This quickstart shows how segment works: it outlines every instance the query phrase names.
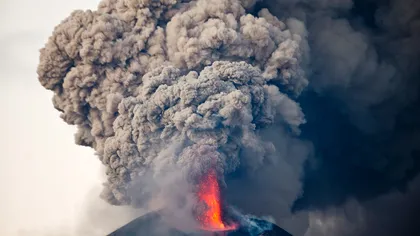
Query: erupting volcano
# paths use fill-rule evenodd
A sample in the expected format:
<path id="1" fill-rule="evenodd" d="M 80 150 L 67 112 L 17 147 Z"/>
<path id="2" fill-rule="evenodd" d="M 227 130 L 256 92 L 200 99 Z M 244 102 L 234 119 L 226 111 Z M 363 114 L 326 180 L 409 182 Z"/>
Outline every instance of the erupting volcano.
<path id="1" fill-rule="evenodd" d="M 101 0 L 97 9 L 75 11 L 58 25 L 40 52 L 38 78 L 42 86 L 53 92 L 53 104 L 65 122 L 76 127 L 75 141 L 79 145 L 91 147 L 103 165 L 106 175 L 101 198 L 113 206 L 126 206 L 152 212 L 122 227 L 111 235 L 137 235 L 157 236 L 225 234 L 232 236 L 290 235 L 270 221 L 281 222 L 281 226 L 296 235 L 338 235 L 412 235 L 385 229 L 396 216 L 382 217 L 387 200 L 378 197 L 388 191 L 400 190 L 420 172 L 420 122 L 419 116 L 420 92 L 419 7 L 416 0 L 195 0 Z M 413 206 L 406 205 L 407 218 L 398 217 L 401 221 L 409 222 Z M 406 200 L 398 200 L 395 207 Z"/>
<path id="2" fill-rule="evenodd" d="M 223 222 L 222 215 L 220 195 L 220 191 L 215 170 L 212 169 L 204 176 L 199 185 L 198 199 L 205 204 L 205 208 L 202 213 L 198 216 L 198 220 L 199 220 L 204 230 L 211 231 L 225 231 L 237 229 L 235 225 L 227 225 Z"/>
<path id="3" fill-rule="evenodd" d="M 149 213 L 136 219 L 124 226 L 108 235 L 109 236 L 129 236 L 134 235 L 165 236 L 169 235 L 174 236 L 202 236 L 206 235 L 240 236 L 263 236 L 267 235 L 278 236 L 293 236 L 274 224 L 263 220 L 240 214 L 232 212 L 228 219 L 223 215 L 221 195 L 217 175 L 216 169 L 211 169 L 203 175 L 199 182 L 197 195 L 198 205 L 204 207 L 198 209 L 198 214 L 197 219 L 200 225 L 194 232 L 187 233 L 177 228 L 173 228 L 166 224 L 161 215 L 165 210 Z"/>

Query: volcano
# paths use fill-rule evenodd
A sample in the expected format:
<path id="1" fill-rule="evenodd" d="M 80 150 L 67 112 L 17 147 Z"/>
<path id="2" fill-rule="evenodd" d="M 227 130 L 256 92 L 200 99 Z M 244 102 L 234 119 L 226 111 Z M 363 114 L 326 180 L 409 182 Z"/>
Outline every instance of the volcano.
<path id="1" fill-rule="evenodd" d="M 187 233 L 181 231 L 167 226 L 163 221 L 159 212 L 152 212 L 137 218 L 106 236 L 145 236 L 143 235 L 152 236 L 222 236 L 293 236 L 278 226 L 264 220 L 253 218 L 247 219 L 252 223 L 247 226 L 240 226 L 236 229 L 231 231 L 221 231 L 217 232 L 213 231 L 199 230 L 197 232 Z M 259 229 L 266 228 L 269 226 L 269 229 L 262 231 Z"/>
<path id="2" fill-rule="evenodd" d="M 200 180 L 198 186 L 197 197 L 203 208 L 197 212 L 197 221 L 201 225 L 195 230 L 190 230 L 188 233 L 170 226 L 163 220 L 162 211 L 151 212 L 132 221 L 107 236 L 136 236 L 140 235 L 155 236 L 164 236 L 168 235 L 175 236 L 263 236 L 292 236 L 290 234 L 276 225 L 267 221 L 240 214 L 233 209 L 227 209 L 223 210 L 219 185 L 216 172 L 211 168 Z"/>

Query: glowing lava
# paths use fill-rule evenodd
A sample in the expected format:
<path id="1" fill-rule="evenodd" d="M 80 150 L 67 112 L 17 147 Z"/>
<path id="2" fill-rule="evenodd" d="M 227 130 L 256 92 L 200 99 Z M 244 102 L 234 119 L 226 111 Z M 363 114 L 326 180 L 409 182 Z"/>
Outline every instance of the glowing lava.
<path id="1" fill-rule="evenodd" d="M 236 227 L 235 225 L 231 226 L 226 225 L 223 223 L 222 216 L 220 198 L 220 194 L 219 185 L 217 180 L 216 171 L 212 169 L 206 174 L 202 180 L 199 185 L 199 189 L 198 196 L 199 201 L 205 203 L 206 207 L 202 213 L 198 218 L 204 229 L 210 231 L 226 231 L 235 229 Z"/>

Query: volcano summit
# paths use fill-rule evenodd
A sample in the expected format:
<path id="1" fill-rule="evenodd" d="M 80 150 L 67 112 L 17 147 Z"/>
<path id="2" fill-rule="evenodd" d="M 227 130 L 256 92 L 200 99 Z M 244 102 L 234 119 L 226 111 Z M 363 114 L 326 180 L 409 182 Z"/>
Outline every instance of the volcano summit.
<path id="1" fill-rule="evenodd" d="M 202 230 L 195 232 L 185 233 L 173 228 L 169 228 L 162 220 L 158 212 L 152 212 L 138 218 L 125 225 L 108 235 L 109 236 L 139 236 L 143 235 L 152 236 L 169 236 L 167 235 L 176 236 L 293 236 L 276 225 L 263 220 L 252 218 L 249 219 L 249 226 L 239 226 L 237 229 L 224 231 L 218 231 L 220 232 Z"/>

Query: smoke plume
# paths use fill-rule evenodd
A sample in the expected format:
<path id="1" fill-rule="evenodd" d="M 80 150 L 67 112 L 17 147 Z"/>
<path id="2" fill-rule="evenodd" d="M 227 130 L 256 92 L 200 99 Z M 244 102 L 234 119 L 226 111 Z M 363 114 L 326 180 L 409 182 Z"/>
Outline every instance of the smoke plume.
<path id="1" fill-rule="evenodd" d="M 109 204 L 142 207 L 159 204 L 182 216 L 181 222 L 171 222 L 187 229 L 194 225 L 194 218 L 190 213 L 196 206 L 197 181 L 211 168 L 216 171 L 227 202 L 243 211 L 262 216 L 272 215 L 280 225 L 297 235 L 335 235 L 346 232 L 351 235 L 364 235 L 368 232 L 375 232 L 382 219 L 372 217 L 381 204 L 388 204 L 380 195 L 393 194 L 414 194 L 408 184 L 419 171 L 420 127 L 417 108 L 419 104 L 420 32 L 420 4 L 414 0 L 313 0 L 103 0 L 95 11 L 75 11 L 57 26 L 41 52 L 38 70 L 39 80 L 44 87 L 54 92 L 53 103 L 66 123 L 79 127 L 75 138 L 77 144 L 92 147 L 106 168 L 107 180 L 101 195 Z M 330 223 L 332 219 L 345 219 L 347 214 L 336 214 L 349 205 L 356 203 L 360 216 Z M 402 229 L 388 235 L 410 234 Z"/>

